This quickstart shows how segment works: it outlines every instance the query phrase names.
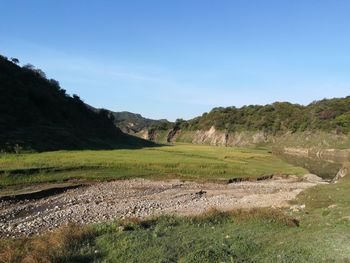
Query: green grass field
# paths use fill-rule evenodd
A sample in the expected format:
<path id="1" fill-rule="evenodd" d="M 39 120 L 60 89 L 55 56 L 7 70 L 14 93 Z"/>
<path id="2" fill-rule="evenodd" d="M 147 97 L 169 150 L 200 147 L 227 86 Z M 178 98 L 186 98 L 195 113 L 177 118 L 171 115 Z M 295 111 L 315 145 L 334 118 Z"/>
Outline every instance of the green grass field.
<path id="1" fill-rule="evenodd" d="M 270 153 L 265 149 L 216 147 L 184 144 L 179 144 L 172 146 L 167 146 L 130 150 L 86 151 L 62 151 L 38 153 L 14 154 L 0 154 L 0 184 L 2 188 L 13 185 L 21 185 L 38 183 L 59 182 L 75 179 L 88 180 L 102 180 L 136 178 L 150 178 L 155 179 L 178 178 L 189 180 L 199 180 L 226 181 L 231 178 L 244 177 L 256 178 L 260 176 L 276 174 L 289 174 L 302 175 L 308 172 L 302 168 L 290 165 Z"/>

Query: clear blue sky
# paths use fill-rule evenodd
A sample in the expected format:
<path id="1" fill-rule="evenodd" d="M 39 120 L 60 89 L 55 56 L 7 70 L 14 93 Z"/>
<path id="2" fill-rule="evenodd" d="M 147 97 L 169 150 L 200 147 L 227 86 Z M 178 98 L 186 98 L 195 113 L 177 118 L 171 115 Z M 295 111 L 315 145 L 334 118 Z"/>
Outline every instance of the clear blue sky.
<path id="1" fill-rule="evenodd" d="M 264 0 L 218 1 L 192 0 L 146 0 L 103 1 L 73 0 L 48 1 L 44 0 L 1 0 L 0 5 L 0 54 L 19 58 L 22 63 L 31 63 L 46 72 L 48 77 L 57 79 L 70 94 L 78 93 L 85 102 L 97 107 L 103 107 L 117 111 L 125 110 L 140 113 L 147 117 L 168 119 L 183 118 L 187 119 L 201 114 L 216 106 L 241 106 L 247 104 L 264 104 L 276 101 L 288 101 L 305 104 L 317 99 L 350 95 L 350 1 L 346 0 Z"/>

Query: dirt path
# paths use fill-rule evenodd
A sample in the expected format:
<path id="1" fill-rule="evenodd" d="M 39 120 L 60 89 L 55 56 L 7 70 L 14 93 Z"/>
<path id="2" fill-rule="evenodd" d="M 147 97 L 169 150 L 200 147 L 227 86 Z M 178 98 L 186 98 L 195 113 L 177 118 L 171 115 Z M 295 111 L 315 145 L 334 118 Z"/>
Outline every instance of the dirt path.
<path id="1" fill-rule="evenodd" d="M 0 237 L 30 235 L 53 229 L 70 222 L 85 224 L 105 221 L 106 220 L 129 217 L 145 217 L 154 215 L 175 213 L 185 215 L 201 213 L 211 208 L 216 208 L 222 210 L 229 210 L 237 208 L 268 207 L 273 206 L 277 207 L 286 206 L 288 201 L 294 198 L 302 191 L 317 184 L 309 182 L 300 182 L 293 178 L 288 179 L 274 179 L 252 182 L 243 182 L 228 184 L 182 182 L 178 180 L 164 181 L 153 181 L 140 179 L 98 183 L 92 185 L 70 190 L 50 197 L 35 200 L 5 201 L 0 201 Z"/>

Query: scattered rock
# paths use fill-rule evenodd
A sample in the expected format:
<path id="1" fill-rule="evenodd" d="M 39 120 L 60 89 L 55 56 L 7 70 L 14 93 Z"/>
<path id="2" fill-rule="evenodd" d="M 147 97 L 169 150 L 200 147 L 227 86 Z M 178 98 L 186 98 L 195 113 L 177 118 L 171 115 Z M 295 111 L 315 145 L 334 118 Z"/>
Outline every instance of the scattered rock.
<path id="1" fill-rule="evenodd" d="M 206 191 L 200 190 L 200 191 L 195 193 L 196 195 L 201 196 L 203 196 L 201 195 L 208 193 Z"/>
<path id="2" fill-rule="evenodd" d="M 290 211 L 291 210 L 294 212 L 298 212 L 304 210 L 306 206 L 305 205 L 305 204 L 301 205 L 293 205 L 290 207 Z"/>
<path id="3" fill-rule="evenodd" d="M 328 207 L 329 209 L 336 208 L 338 206 L 335 204 L 330 205 Z"/>
<path id="4" fill-rule="evenodd" d="M 347 168 L 344 167 L 340 169 L 337 174 L 332 181 L 332 183 L 337 183 L 339 180 L 340 179 L 346 176 L 348 172 Z"/>
<path id="5" fill-rule="evenodd" d="M 4 201 L 0 203 L 0 237 L 13 236 L 28 236 L 57 228 L 70 222 L 78 224 L 96 223 L 114 219 L 131 217 L 142 218 L 155 215 L 176 213 L 182 215 L 199 214 L 208 210 L 208 208 L 214 207 L 220 210 L 229 210 L 237 208 L 272 207 L 278 207 L 285 206 L 286 202 L 295 198 L 302 190 L 315 185 L 315 183 L 292 181 L 287 178 L 279 180 L 243 181 L 230 184 L 183 182 L 177 180 L 165 181 L 153 181 L 141 179 L 115 181 L 98 183 L 82 188 L 71 189 L 63 193 L 40 199 L 15 201 Z M 302 205 L 291 209 L 303 210 L 306 205 Z M 121 227 L 118 231 L 124 231 Z"/>
<path id="6" fill-rule="evenodd" d="M 305 181 L 313 183 L 320 183 L 325 181 L 320 177 L 314 174 L 305 174 L 303 177 L 303 181 Z"/>
<path id="7" fill-rule="evenodd" d="M 300 178 L 296 175 L 287 175 L 289 176 L 286 178 L 290 179 L 297 180 Z"/>

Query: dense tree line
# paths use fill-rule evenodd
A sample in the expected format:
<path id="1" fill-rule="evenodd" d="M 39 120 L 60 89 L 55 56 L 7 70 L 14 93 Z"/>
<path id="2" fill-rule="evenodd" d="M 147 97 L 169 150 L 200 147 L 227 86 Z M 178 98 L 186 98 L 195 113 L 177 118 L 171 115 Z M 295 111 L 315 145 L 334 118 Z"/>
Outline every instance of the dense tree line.
<path id="1" fill-rule="evenodd" d="M 212 125 L 218 129 L 231 131 L 254 130 L 261 130 L 275 134 L 289 131 L 293 132 L 310 130 L 308 131 L 319 130 L 342 133 L 350 133 L 350 96 L 343 98 L 325 99 L 320 101 L 316 101 L 306 106 L 284 102 L 278 102 L 264 106 L 256 105 L 245 106 L 240 108 L 232 107 L 223 107 L 215 108 L 210 112 L 181 124 L 183 128 L 192 130 L 203 129 L 209 129 Z"/>

